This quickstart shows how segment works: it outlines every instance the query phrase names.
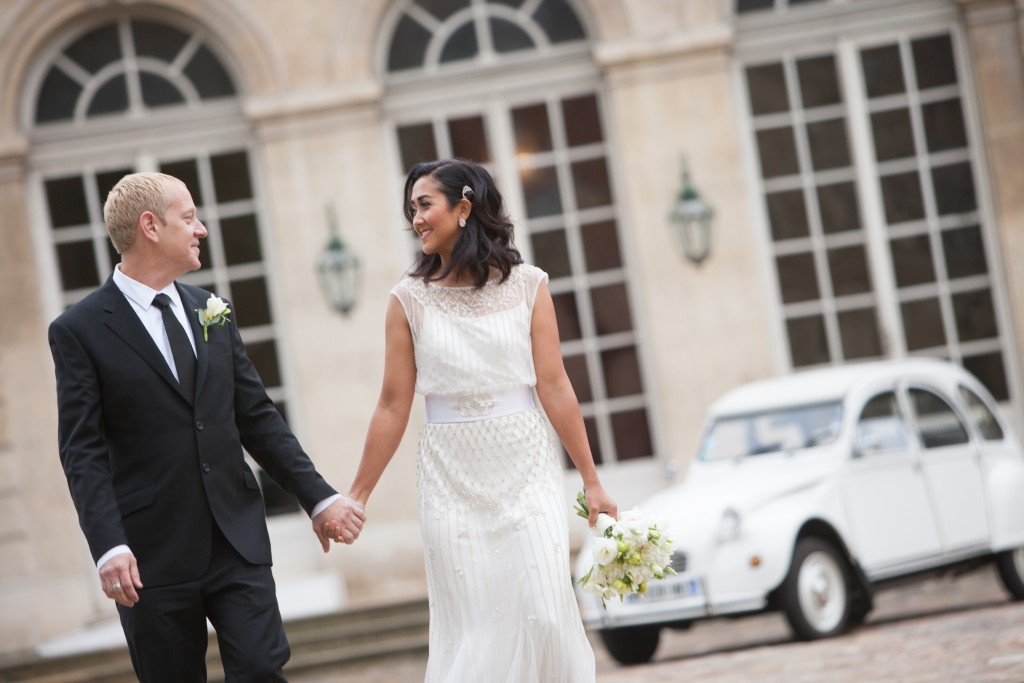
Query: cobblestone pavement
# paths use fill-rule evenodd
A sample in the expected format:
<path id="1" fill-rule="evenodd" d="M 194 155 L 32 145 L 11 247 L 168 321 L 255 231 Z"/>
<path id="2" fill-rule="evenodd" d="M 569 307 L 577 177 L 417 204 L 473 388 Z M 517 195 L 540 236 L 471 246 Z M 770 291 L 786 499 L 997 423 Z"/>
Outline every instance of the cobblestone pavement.
<path id="1" fill-rule="evenodd" d="M 732 620 L 723 619 L 698 624 L 687 631 L 665 631 L 652 664 L 624 668 L 612 661 L 595 638 L 599 683 L 728 682 L 771 683 L 1024 683 L 1024 602 L 1010 603 L 993 569 L 984 569 L 956 579 L 936 579 L 879 592 L 875 608 L 864 626 L 840 638 L 806 643 L 793 640 L 781 615 L 775 614 Z M 424 657 L 405 657 L 382 662 L 290 676 L 292 683 L 410 683 L 422 681 L 425 667 Z"/>

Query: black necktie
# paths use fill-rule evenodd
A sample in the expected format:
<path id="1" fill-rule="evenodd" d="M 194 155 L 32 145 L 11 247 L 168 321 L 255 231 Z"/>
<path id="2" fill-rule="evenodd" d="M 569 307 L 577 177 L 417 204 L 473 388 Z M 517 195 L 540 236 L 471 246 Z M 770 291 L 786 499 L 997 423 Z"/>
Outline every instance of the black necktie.
<path id="1" fill-rule="evenodd" d="M 180 384 L 186 395 L 190 398 L 194 397 L 194 388 L 197 362 L 192 346 L 186 333 L 179 321 L 170 308 L 172 302 L 168 295 L 160 293 L 154 297 L 153 304 L 161 309 L 164 324 L 170 344 L 175 367 Z"/>

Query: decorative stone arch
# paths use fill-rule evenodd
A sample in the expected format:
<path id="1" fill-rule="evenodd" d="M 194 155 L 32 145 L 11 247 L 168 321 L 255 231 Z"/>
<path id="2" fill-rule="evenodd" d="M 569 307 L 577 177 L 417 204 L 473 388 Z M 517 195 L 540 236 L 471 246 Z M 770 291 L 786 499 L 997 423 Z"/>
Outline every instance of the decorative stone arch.
<path id="1" fill-rule="evenodd" d="M 126 11 L 156 18 L 177 18 L 205 28 L 218 55 L 236 78 L 238 90 L 243 97 L 275 91 L 285 80 L 283 62 L 274 51 L 272 38 L 251 12 L 239 3 L 228 0 L 166 0 L 138 5 L 111 0 L 102 3 L 86 0 L 24 0 L 0 29 L 0 63 L 8 65 L 0 74 L 0 157 L 26 152 L 26 122 L 22 106 L 33 68 L 54 42 L 55 36 L 70 30 L 77 19 L 100 20 L 105 17 L 113 18 Z M 216 30 L 230 25 L 231 31 Z"/>

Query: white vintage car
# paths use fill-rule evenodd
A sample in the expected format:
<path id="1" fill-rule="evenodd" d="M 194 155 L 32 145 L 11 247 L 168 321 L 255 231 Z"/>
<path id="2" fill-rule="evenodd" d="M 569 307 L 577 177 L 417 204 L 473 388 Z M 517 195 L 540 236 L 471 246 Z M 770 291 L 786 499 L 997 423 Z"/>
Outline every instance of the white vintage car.
<path id="1" fill-rule="evenodd" d="M 662 627 L 686 628 L 693 620 L 781 609 L 798 638 L 813 639 L 835 635 L 864 620 L 876 589 L 896 579 L 994 563 L 1013 599 L 1024 599 L 1024 453 L 987 390 L 969 373 L 948 362 L 921 359 L 863 364 L 809 371 L 745 385 L 727 393 L 711 407 L 698 455 L 681 484 L 658 493 L 639 507 L 667 521 L 676 545 L 672 564 L 679 575 L 651 583 L 647 595 L 609 601 L 605 610 L 599 598 L 576 588 L 586 627 L 598 630 L 610 654 L 621 663 L 641 663 L 653 657 Z M 589 567 L 590 547 L 585 543 L 576 566 L 577 578 Z"/>

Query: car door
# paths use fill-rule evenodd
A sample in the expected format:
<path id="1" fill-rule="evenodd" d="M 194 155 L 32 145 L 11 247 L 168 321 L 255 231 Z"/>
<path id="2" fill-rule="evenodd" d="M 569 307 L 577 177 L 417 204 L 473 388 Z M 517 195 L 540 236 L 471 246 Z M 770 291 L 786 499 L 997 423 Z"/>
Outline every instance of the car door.
<path id="1" fill-rule="evenodd" d="M 866 401 L 855 423 L 853 453 L 840 487 L 855 552 L 864 570 L 874 579 L 914 564 L 926 562 L 941 552 L 941 543 L 928 492 L 919 462 L 919 449 L 895 391 L 890 389 L 881 392 Z"/>
<path id="2" fill-rule="evenodd" d="M 990 532 L 985 500 L 982 466 L 979 449 L 972 439 L 962 419 L 954 409 L 951 402 L 937 390 L 920 385 L 909 385 L 906 391 L 914 426 L 922 445 L 921 462 L 925 480 L 930 493 L 945 552 L 950 553 L 981 546 L 987 547 Z"/>

